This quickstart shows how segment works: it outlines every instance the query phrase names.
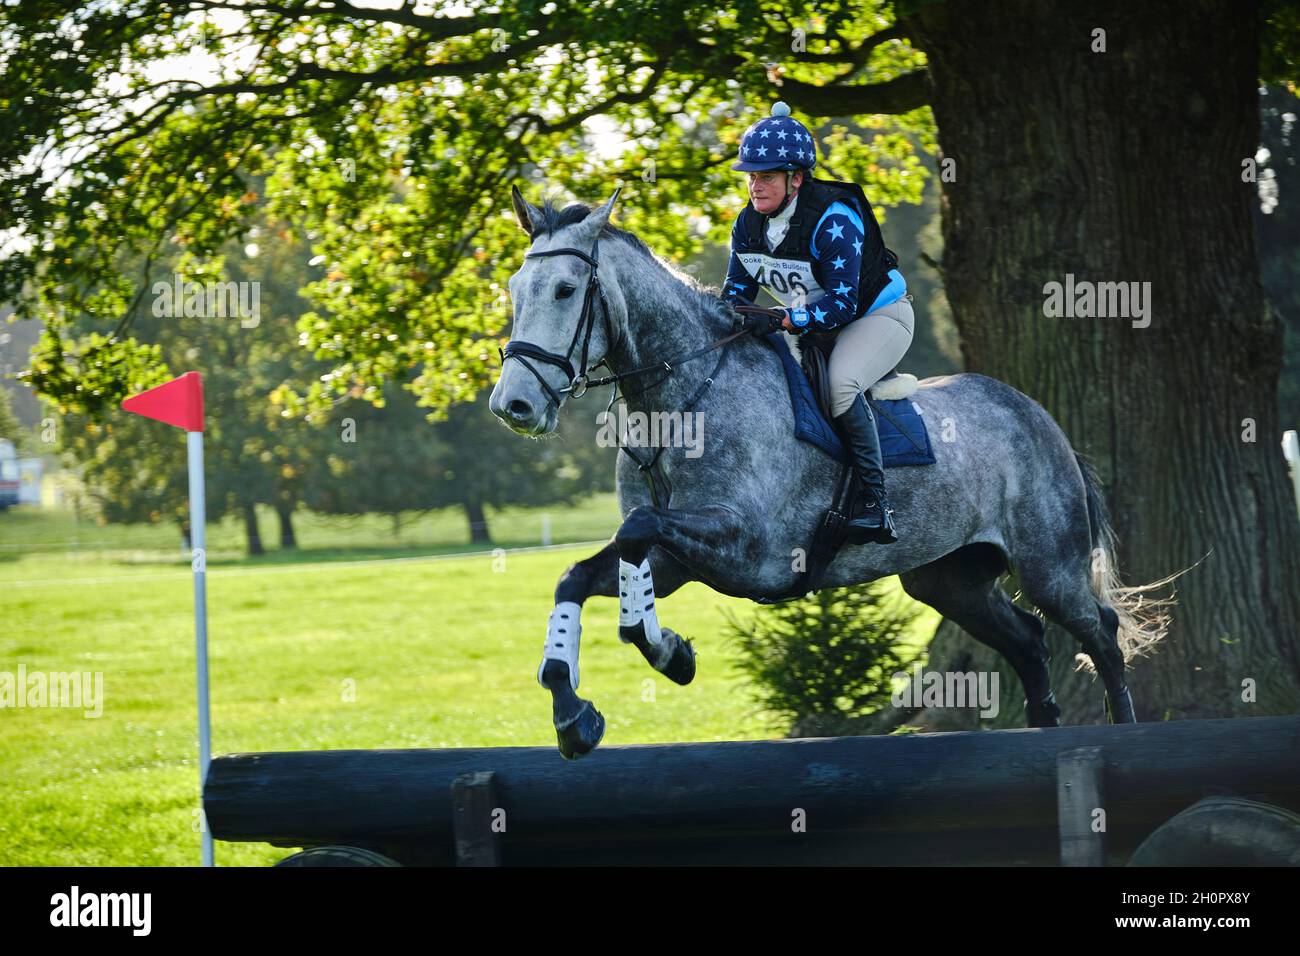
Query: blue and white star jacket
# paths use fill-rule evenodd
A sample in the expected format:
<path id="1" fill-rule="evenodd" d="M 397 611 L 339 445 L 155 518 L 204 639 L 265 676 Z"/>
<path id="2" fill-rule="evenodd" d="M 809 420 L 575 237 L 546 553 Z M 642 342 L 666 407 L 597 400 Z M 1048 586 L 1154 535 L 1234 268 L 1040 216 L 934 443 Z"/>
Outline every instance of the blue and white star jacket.
<path id="1" fill-rule="evenodd" d="M 752 304 L 761 287 L 792 311 L 792 325 L 810 331 L 836 328 L 897 300 L 907 291 L 895 254 L 884 246 L 882 234 L 863 191 L 855 184 L 808 178 L 798 191 L 785 235 L 773 250 L 766 243 L 769 218 L 747 204 L 733 226 L 729 267 L 721 298 L 735 303 Z"/>

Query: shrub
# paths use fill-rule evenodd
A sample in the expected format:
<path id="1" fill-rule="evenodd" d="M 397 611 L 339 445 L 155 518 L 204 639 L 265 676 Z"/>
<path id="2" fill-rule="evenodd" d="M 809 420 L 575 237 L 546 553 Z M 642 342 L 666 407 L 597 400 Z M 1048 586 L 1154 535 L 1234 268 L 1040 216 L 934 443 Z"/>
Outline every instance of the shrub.
<path id="1" fill-rule="evenodd" d="M 884 583 L 821 590 L 805 598 L 759 608 L 747 626 L 729 612 L 727 634 L 741 649 L 739 668 L 755 685 L 760 706 L 786 725 L 791 736 L 835 735 L 890 731 L 910 715 L 891 705 L 892 675 L 911 665 L 919 652 L 899 646 L 919 612 L 899 595 L 891 601 Z"/>

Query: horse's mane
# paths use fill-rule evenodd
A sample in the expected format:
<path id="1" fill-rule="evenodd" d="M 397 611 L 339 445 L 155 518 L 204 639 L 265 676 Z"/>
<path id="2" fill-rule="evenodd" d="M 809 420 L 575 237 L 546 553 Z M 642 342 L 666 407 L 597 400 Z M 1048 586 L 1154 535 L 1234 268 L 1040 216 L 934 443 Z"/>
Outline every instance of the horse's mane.
<path id="1" fill-rule="evenodd" d="M 661 269 L 682 285 L 689 300 L 709 317 L 726 321 L 731 321 L 719 298 L 720 289 L 702 283 L 689 274 L 678 270 L 669 262 L 658 256 L 636 235 L 606 222 L 598 237 L 622 242 L 639 253 L 647 262 Z M 533 223 L 533 238 L 542 235 L 550 235 L 562 228 L 584 221 L 595 208 L 583 202 L 574 202 L 560 210 L 551 199 L 546 199 L 540 209 L 542 214 L 539 221 Z"/>

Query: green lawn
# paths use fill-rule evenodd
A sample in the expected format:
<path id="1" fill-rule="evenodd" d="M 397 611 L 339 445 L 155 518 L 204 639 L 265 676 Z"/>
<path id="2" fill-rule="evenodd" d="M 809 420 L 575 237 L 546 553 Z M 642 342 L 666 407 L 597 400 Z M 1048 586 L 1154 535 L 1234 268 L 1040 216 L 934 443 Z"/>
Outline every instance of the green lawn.
<path id="1" fill-rule="evenodd" d="M 214 529 L 209 585 L 214 752 L 293 749 L 554 745 L 548 694 L 534 681 L 554 584 L 565 567 L 592 548 L 412 559 L 410 540 L 384 550 L 384 522 L 356 522 L 351 531 L 307 515 L 300 523 L 301 552 L 289 564 L 240 558 L 238 529 Z M 196 747 L 191 577 L 169 529 L 77 529 L 80 544 L 115 550 L 69 551 L 58 543 L 72 524 L 65 516 L 16 511 L 0 516 L 0 671 L 92 671 L 104 675 L 104 715 L 96 719 L 68 709 L 0 709 L 0 865 L 186 865 L 198 860 Z M 582 690 L 607 716 L 606 744 L 773 737 L 780 732 L 756 710 L 724 636 L 724 606 L 747 618 L 755 607 L 691 584 L 659 604 L 663 623 L 697 640 L 700 672 L 692 686 L 680 688 L 650 670 L 633 648 L 618 642 L 615 602 L 593 598 L 584 614 Z M 608 495 L 575 509 L 551 509 L 555 539 L 605 539 L 618 519 Z M 464 522 L 453 514 L 430 517 L 420 540 L 425 552 L 467 550 Z M 222 865 L 262 865 L 290 852 L 264 845 L 217 844 L 217 860 Z M 499 541 L 535 545 L 538 514 L 492 515 Z M 342 561 L 337 558 L 387 553 L 404 557 L 395 561 Z M 930 612 L 915 626 L 918 641 L 929 637 L 936 620 Z M 50 545 L 27 553 L 23 540 Z M 127 531 L 139 538 L 123 550 Z"/>

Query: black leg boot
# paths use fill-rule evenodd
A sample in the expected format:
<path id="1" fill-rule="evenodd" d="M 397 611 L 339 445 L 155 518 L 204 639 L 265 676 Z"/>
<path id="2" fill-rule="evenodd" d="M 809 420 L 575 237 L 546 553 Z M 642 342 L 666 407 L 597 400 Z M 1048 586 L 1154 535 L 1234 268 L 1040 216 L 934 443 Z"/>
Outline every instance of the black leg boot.
<path id="1" fill-rule="evenodd" d="M 855 472 L 861 493 L 854 503 L 846 525 L 847 540 L 854 544 L 874 543 L 887 544 L 897 542 L 897 538 L 885 492 L 881 452 L 876 422 L 863 395 L 858 394 L 849 408 L 835 419 L 847 441 L 851 464 Z"/>

